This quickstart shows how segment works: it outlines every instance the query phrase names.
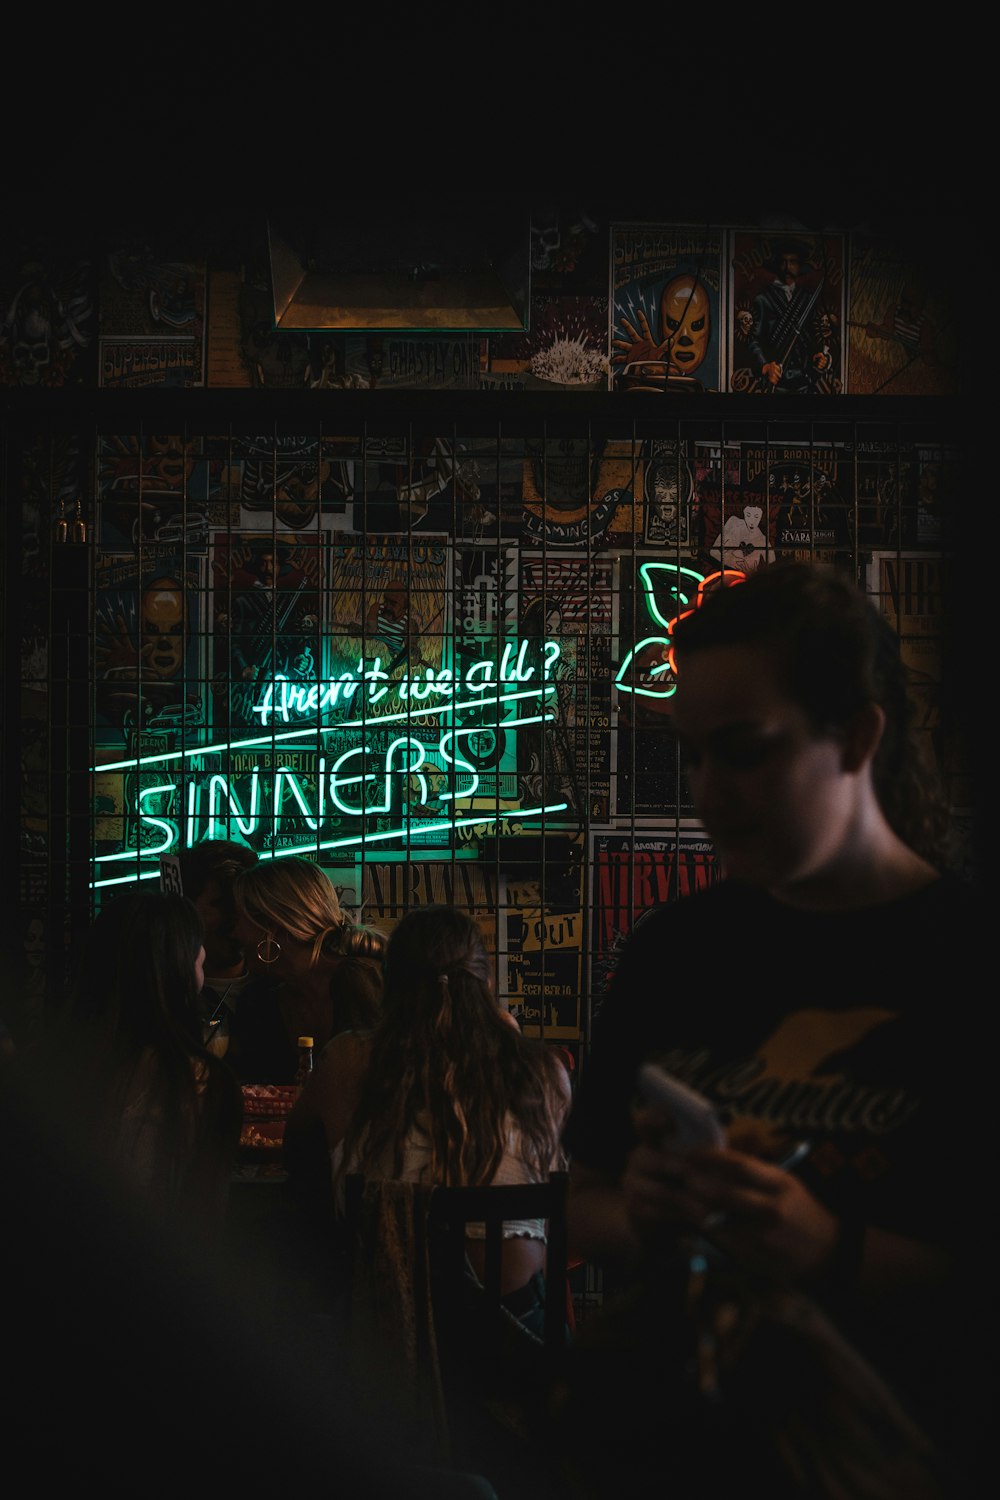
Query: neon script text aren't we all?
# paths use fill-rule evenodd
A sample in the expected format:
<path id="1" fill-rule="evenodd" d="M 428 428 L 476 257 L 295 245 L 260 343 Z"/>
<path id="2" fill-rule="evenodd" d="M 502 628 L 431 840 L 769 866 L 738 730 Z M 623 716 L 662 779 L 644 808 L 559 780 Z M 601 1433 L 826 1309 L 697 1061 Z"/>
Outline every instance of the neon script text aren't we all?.
<path id="1" fill-rule="evenodd" d="M 391 680 L 378 656 L 368 669 L 360 658 L 356 669 L 320 683 L 295 681 L 280 673 L 268 681 L 253 711 L 263 726 L 275 720 L 287 723 L 294 717 L 320 716 L 342 704 L 349 704 L 360 691 L 366 704 L 380 704 L 390 693 L 401 704 L 421 703 L 427 709 L 448 707 L 457 696 L 484 694 L 491 688 L 512 683 L 529 683 L 537 674 L 538 669 L 526 659 L 532 643 L 521 641 L 507 644 L 498 663 L 488 659 L 476 661 L 459 678 L 451 669 L 426 667 L 422 674 Z M 561 653 L 559 644 L 549 639 L 542 644 L 543 662 L 540 673 L 545 681 Z M 476 696 L 461 707 L 477 706 Z"/>

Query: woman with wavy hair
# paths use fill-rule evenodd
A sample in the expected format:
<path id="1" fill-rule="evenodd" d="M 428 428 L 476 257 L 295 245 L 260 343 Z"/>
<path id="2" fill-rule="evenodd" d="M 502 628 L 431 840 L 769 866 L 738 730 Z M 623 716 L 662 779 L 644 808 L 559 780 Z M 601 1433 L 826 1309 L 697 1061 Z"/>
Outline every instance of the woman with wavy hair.
<path id="1" fill-rule="evenodd" d="M 257 864 L 235 876 L 232 889 L 235 912 L 234 936 L 243 948 L 248 966 L 258 979 L 270 979 L 271 983 L 257 984 L 241 999 L 231 1029 L 231 1062 L 243 1082 L 293 1082 L 297 1063 L 297 1037 L 311 1035 L 316 1054 L 341 1030 L 372 1027 L 378 1017 L 382 990 L 381 955 L 386 940 L 379 932 L 353 924 L 342 909 L 333 883 L 320 867 L 306 858 L 291 857 Z"/>
<path id="2" fill-rule="evenodd" d="M 321 1119 L 333 1161 L 335 1189 L 340 1197 L 347 1174 L 436 1185 L 484 1185 L 543 1181 L 564 1163 L 558 1138 L 570 1097 L 566 1071 L 544 1043 L 524 1038 L 513 1019 L 498 1006 L 488 956 L 476 924 L 466 914 L 447 906 L 427 906 L 410 911 L 392 932 L 385 957 L 385 989 L 381 1020 L 371 1033 L 344 1033 L 329 1045 L 296 1111 Z M 540 1220 L 506 1225 L 501 1289 L 516 1312 L 510 1296 L 530 1285 L 545 1263 L 545 1231 Z M 469 1246 L 474 1266 L 482 1243 Z"/>

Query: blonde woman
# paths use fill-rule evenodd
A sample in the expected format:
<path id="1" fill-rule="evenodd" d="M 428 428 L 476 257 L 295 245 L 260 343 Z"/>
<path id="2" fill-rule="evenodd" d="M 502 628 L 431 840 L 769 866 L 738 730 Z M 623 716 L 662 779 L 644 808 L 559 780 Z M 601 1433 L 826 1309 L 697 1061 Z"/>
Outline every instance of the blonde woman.
<path id="1" fill-rule="evenodd" d="M 258 982 L 241 1002 L 234 1023 L 231 1050 L 232 1062 L 242 1082 L 293 1082 L 297 1060 L 297 1037 L 312 1035 L 316 1054 L 340 1031 L 371 1028 L 379 1016 L 382 990 L 381 955 L 386 940 L 377 931 L 355 926 L 342 910 L 333 884 L 321 868 L 305 858 L 292 857 L 260 864 L 237 874 L 233 884 L 235 915 L 234 933 Z"/>

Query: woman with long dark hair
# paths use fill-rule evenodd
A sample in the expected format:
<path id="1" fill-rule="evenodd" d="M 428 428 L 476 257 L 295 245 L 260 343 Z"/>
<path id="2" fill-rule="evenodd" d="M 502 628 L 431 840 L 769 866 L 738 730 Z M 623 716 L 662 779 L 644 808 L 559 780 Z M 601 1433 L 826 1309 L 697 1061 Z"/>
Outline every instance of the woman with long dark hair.
<path id="1" fill-rule="evenodd" d="M 570 1092 L 565 1069 L 542 1042 L 524 1038 L 513 1019 L 497 1005 L 489 956 L 473 919 L 451 907 L 429 906 L 409 911 L 390 936 L 386 957 L 382 1016 L 373 1032 L 338 1035 L 325 1051 L 302 1100 L 303 1109 L 322 1119 L 339 1190 L 347 1173 L 443 1186 L 541 1182 L 563 1162 L 559 1138 Z M 526 1286 L 545 1264 L 544 1225 L 536 1221 L 507 1226 L 501 1288 L 506 1295 Z"/>
<path id="2" fill-rule="evenodd" d="M 139 888 L 108 901 L 91 926 L 62 1023 L 46 1047 L 47 1063 L 64 1082 L 63 1099 L 75 1112 L 74 1125 L 85 1127 L 101 1157 L 138 1190 L 153 1211 L 207 1229 L 221 1228 L 227 1196 L 228 1175 L 235 1160 L 241 1121 L 241 1098 L 235 1079 L 204 1045 L 199 996 L 204 981 L 202 924 L 194 905 L 182 896 Z"/>

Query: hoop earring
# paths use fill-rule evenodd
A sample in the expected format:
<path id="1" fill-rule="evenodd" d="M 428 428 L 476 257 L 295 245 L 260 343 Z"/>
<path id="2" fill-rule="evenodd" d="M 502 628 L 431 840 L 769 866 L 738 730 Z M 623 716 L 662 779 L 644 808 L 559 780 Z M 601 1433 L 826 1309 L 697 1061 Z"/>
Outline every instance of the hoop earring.
<path id="1" fill-rule="evenodd" d="M 258 944 L 256 950 L 258 958 L 262 964 L 270 965 L 276 962 L 281 952 L 281 945 L 268 933 Z"/>

